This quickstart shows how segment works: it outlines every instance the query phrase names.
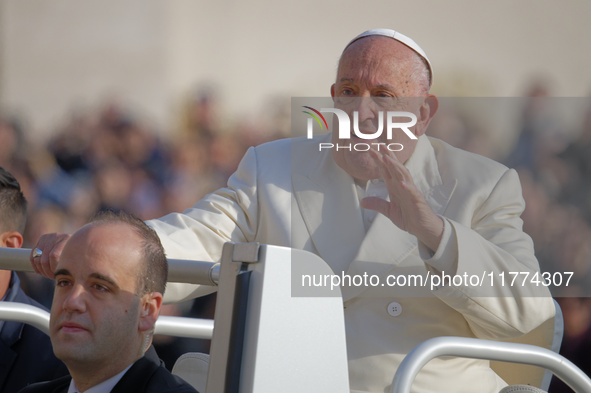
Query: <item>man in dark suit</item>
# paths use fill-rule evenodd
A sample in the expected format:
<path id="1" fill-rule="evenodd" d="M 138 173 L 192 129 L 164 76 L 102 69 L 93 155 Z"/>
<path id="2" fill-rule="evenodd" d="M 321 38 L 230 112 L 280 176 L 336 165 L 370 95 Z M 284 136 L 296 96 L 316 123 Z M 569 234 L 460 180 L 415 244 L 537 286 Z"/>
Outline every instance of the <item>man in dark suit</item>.
<path id="1" fill-rule="evenodd" d="M 80 229 L 68 240 L 60 257 L 55 274 L 56 286 L 51 310 L 50 335 L 56 356 L 64 362 L 71 375 L 53 381 L 36 384 L 22 390 L 23 393 L 42 392 L 84 392 L 92 388 L 94 392 L 151 392 L 155 393 L 176 392 L 197 392 L 189 384 L 169 372 L 157 356 L 151 344 L 154 326 L 159 314 L 167 277 L 167 263 L 163 248 L 155 232 L 140 220 L 126 213 L 105 212 Z"/>
<path id="2" fill-rule="evenodd" d="M 32 326 L 21 322 L 0 320 L 0 392 L 13 393 L 32 383 L 56 378 L 67 374 L 67 370 L 64 364 L 54 356 L 49 337 L 44 333 Z M 0 167 L 0 247 L 21 248 L 23 241 L 23 233 L 26 221 L 27 202 L 21 190 L 18 182 L 8 171 Z M 20 286 L 20 281 L 15 272 L 0 269 L 0 300 L 5 301 L 22 303 L 42 308 L 44 307 L 27 296 Z"/>

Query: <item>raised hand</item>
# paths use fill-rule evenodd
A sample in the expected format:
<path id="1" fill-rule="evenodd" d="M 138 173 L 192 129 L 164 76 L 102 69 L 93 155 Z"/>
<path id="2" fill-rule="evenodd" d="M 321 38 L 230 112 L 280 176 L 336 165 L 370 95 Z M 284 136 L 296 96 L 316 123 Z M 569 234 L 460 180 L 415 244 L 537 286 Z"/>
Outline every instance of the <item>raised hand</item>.
<path id="1" fill-rule="evenodd" d="M 365 197 L 360 204 L 364 208 L 374 210 L 388 217 L 398 227 L 414 235 L 431 250 L 436 251 L 442 237 L 444 225 L 442 218 L 434 213 L 426 201 L 423 195 L 415 185 L 411 175 L 407 168 L 399 161 L 394 153 L 385 149 L 379 149 L 382 151 L 370 150 L 372 157 L 380 169 L 380 174 L 387 187 L 390 201 L 375 197 Z"/>
<path id="2" fill-rule="evenodd" d="M 46 277 L 53 279 L 54 277 L 53 271 L 54 272 L 63 248 L 66 242 L 70 238 L 71 234 L 59 233 L 51 233 L 42 235 L 31 253 L 30 260 L 33 267 L 36 272 Z M 41 255 L 39 255 L 37 250 L 41 251 Z"/>

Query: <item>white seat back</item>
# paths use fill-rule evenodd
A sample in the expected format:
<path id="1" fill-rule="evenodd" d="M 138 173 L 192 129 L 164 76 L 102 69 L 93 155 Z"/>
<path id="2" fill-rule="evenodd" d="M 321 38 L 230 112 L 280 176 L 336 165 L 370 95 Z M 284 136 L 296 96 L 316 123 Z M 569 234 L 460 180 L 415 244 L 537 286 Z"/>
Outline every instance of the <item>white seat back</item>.
<path id="1" fill-rule="evenodd" d="M 206 392 L 206 384 L 209 365 L 209 354 L 192 352 L 194 353 L 186 353 L 180 356 L 175 363 L 172 370 L 173 374 L 178 376 L 193 386 L 198 392 Z"/>

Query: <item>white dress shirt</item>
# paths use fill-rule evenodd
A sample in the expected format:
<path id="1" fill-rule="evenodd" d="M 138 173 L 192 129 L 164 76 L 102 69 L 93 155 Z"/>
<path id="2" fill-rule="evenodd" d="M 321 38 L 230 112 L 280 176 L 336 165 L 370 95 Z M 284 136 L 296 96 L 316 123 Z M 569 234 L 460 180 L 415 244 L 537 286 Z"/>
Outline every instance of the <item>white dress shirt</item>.
<path id="1" fill-rule="evenodd" d="M 130 369 L 133 364 L 126 368 L 126 369 L 112 377 L 98 384 L 83 392 L 80 391 L 76 386 L 72 378 L 68 391 L 68 393 L 109 393 L 121 379 L 126 372 Z"/>
<path id="2" fill-rule="evenodd" d="M 365 188 L 360 186 L 361 185 L 357 184 L 356 185 L 357 194 L 360 204 L 362 199 L 366 197 L 378 197 L 385 200 L 389 200 L 388 190 L 384 181 L 380 179 L 374 179 L 366 182 Z M 373 210 L 361 208 L 362 211 L 363 221 L 366 233 L 378 213 Z"/>

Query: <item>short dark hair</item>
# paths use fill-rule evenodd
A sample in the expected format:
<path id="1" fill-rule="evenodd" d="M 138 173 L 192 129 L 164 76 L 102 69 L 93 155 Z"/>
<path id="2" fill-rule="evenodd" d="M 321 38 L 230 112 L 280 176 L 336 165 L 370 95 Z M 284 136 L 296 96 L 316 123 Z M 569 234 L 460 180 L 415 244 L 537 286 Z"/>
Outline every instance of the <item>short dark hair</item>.
<path id="1" fill-rule="evenodd" d="M 142 265 L 138 279 L 136 290 L 138 296 L 142 296 L 148 293 L 157 292 L 164 294 L 168 275 L 168 265 L 164 249 L 156 232 L 141 220 L 132 214 L 122 210 L 104 210 L 99 212 L 91 219 L 90 223 L 102 224 L 103 223 L 123 223 L 132 227 L 142 240 Z"/>
<path id="2" fill-rule="evenodd" d="M 22 234 L 25 230 L 27 210 L 27 202 L 21 190 L 20 185 L 14 176 L 2 167 L 0 167 L 0 232 L 9 231 L 17 231 Z"/>

